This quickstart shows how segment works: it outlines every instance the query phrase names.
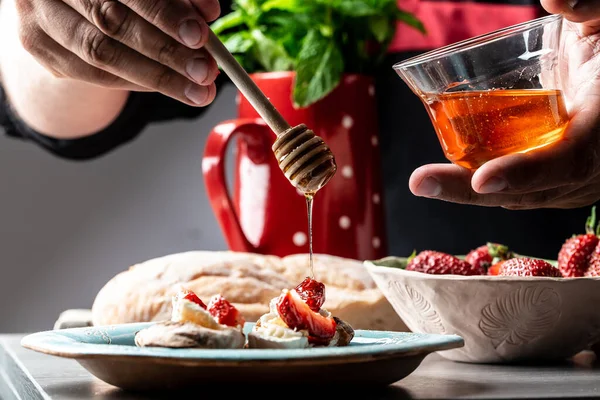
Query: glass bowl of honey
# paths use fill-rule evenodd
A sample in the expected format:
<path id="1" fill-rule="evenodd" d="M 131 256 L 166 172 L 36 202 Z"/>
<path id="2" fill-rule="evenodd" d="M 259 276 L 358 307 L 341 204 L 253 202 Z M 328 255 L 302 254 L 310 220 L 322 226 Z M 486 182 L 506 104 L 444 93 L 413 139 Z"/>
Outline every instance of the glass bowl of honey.
<path id="1" fill-rule="evenodd" d="M 569 119 L 565 97 L 561 82 L 561 68 L 560 64 L 562 19 L 561 15 L 549 15 L 433 50 L 395 64 L 393 68 L 402 79 L 421 100 L 426 107 L 446 157 L 455 164 L 474 170 L 490 160 L 506 154 L 523 153 L 551 145 L 562 138 Z"/>

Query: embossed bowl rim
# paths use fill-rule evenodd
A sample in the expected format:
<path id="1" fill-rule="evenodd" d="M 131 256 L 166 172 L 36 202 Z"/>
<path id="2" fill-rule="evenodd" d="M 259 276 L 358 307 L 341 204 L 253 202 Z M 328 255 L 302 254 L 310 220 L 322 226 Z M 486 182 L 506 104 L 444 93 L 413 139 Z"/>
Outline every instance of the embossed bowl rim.
<path id="1" fill-rule="evenodd" d="M 566 284 L 572 284 L 581 281 L 600 281 L 600 277 L 576 277 L 572 278 L 556 277 L 541 277 L 525 276 L 521 277 L 509 276 L 477 275 L 473 275 L 469 276 L 445 274 L 441 275 L 429 274 L 407 270 L 389 265 L 380 265 L 387 263 L 396 262 L 407 259 L 403 257 L 389 256 L 384 258 L 376 260 L 367 260 L 363 262 L 366 268 L 375 272 L 381 272 L 392 271 L 406 275 L 421 278 L 427 280 L 446 280 L 491 281 L 504 282 L 508 281 L 517 282 L 528 281 L 526 282 L 537 281 L 554 281 Z M 550 260 L 545 260 L 554 265 L 556 265 L 556 261 Z"/>

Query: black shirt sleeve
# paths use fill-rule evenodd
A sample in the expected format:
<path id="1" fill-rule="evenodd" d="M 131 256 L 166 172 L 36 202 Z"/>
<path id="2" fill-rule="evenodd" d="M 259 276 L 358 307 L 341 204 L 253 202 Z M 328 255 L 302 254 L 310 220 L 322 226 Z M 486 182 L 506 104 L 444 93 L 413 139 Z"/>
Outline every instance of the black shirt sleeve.
<path id="1" fill-rule="evenodd" d="M 136 138 L 148 124 L 176 119 L 189 119 L 198 117 L 210 107 L 192 107 L 158 93 L 138 92 L 131 92 L 124 108 L 118 117 L 108 126 L 104 129 L 91 135 L 76 139 L 63 140 L 52 138 L 37 132 L 26 124 L 14 111 L 8 101 L 0 84 L 0 126 L 4 127 L 6 134 L 11 137 L 29 141 L 40 146 L 49 152 L 59 157 L 72 160 L 84 160 L 93 159 L 104 155 Z M 218 91 L 225 81 L 220 73 L 217 83 Z"/>
<path id="2" fill-rule="evenodd" d="M 26 124 L 11 107 L 0 81 L 0 127 L 4 128 L 6 134 L 11 137 L 32 142 L 40 146 L 47 151 L 59 157 L 72 160 L 87 160 L 96 158 L 104 155 L 136 138 L 148 124 L 176 119 L 186 119 L 197 118 L 211 107 L 192 107 L 163 95 L 159 93 L 137 92 L 131 92 L 124 108 L 118 117 L 108 126 L 104 129 L 91 135 L 76 139 L 63 140 L 52 138 L 37 132 Z M 216 80 L 217 92 L 228 79 L 222 72 Z M 230 11 L 230 1 L 221 1 L 222 15 Z"/>

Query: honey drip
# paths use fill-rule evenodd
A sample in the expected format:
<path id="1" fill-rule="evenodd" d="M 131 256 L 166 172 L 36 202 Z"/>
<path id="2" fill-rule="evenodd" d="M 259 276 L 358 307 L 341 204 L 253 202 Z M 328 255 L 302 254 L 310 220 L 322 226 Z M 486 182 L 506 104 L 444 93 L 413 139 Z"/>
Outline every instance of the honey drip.
<path id="1" fill-rule="evenodd" d="M 314 275 L 313 252 L 313 242 L 312 223 L 312 219 L 313 203 L 314 193 L 305 193 L 306 204 L 307 206 L 308 228 L 309 257 L 309 266 L 310 278 L 314 280 Z"/>

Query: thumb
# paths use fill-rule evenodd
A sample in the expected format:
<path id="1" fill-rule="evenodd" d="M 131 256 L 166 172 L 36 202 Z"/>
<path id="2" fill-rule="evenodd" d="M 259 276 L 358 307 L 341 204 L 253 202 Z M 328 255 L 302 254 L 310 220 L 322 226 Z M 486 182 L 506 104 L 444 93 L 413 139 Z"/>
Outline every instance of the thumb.
<path id="1" fill-rule="evenodd" d="M 561 14 L 569 21 L 577 23 L 581 23 L 580 32 L 584 35 L 592 34 L 600 31 L 600 0 L 541 0 L 541 4 L 546 11 L 552 14 Z"/>

